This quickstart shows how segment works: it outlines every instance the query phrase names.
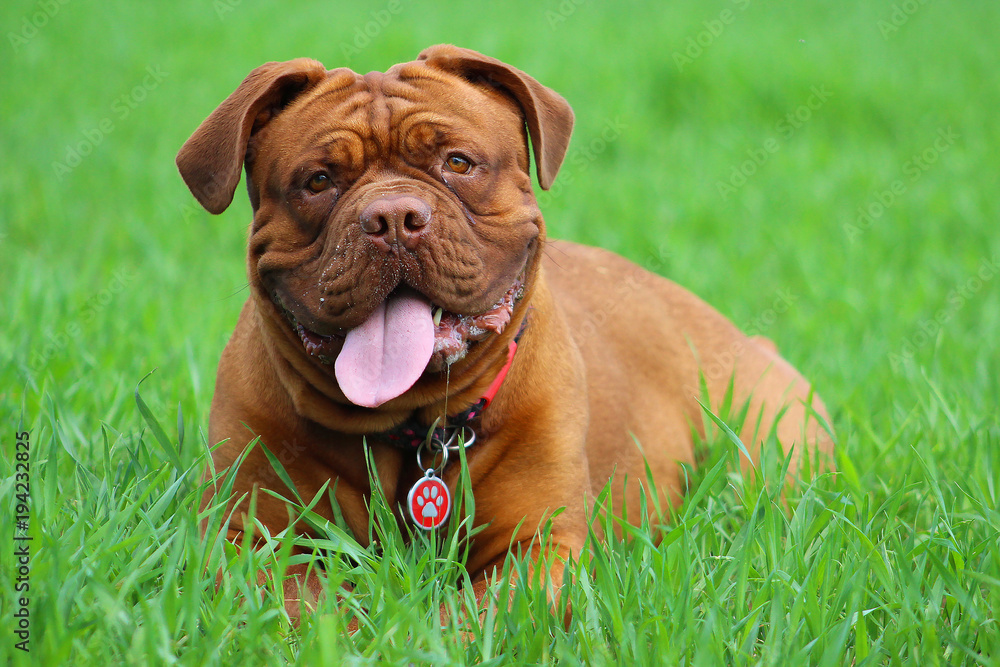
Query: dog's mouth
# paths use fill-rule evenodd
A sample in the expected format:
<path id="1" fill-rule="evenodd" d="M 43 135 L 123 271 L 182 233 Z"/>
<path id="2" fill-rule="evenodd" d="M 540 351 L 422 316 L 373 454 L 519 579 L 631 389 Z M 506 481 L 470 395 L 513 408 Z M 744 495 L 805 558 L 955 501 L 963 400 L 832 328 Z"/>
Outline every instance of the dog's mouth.
<path id="1" fill-rule="evenodd" d="M 299 337 L 306 353 L 321 363 L 333 366 L 341 388 L 352 403 L 366 407 L 375 407 L 404 393 L 426 372 L 440 372 L 465 357 L 471 345 L 492 335 L 502 333 L 511 320 L 514 307 L 524 294 L 523 271 L 499 300 L 487 311 L 475 315 L 450 312 L 409 287 L 399 287 L 359 326 L 325 335 L 311 330 L 298 321 L 275 295 L 274 299 Z"/>
<path id="2" fill-rule="evenodd" d="M 514 306 L 523 296 L 523 283 L 521 279 L 517 279 L 498 302 L 486 312 L 476 315 L 461 315 L 447 311 L 440 307 L 435 307 L 432 311 L 434 326 L 434 346 L 428 370 L 440 371 L 458 361 L 466 355 L 470 343 L 481 341 L 491 333 L 502 334 L 511 319 Z"/>

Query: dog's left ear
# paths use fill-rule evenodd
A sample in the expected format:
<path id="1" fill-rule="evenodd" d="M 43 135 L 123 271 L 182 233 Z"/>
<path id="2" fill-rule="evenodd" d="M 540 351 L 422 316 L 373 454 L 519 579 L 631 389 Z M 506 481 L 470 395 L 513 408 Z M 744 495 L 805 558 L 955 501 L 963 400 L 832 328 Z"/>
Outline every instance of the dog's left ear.
<path id="1" fill-rule="evenodd" d="M 418 60 L 471 81 L 481 80 L 507 91 L 519 104 L 524 112 L 535 159 L 539 185 L 546 190 L 550 188 L 566 155 L 574 121 L 574 115 L 570 106 L 564 98 L 525 73 L 501 61 L 467 49 L 444 44 L 430 47 L 419 53 Z"/>

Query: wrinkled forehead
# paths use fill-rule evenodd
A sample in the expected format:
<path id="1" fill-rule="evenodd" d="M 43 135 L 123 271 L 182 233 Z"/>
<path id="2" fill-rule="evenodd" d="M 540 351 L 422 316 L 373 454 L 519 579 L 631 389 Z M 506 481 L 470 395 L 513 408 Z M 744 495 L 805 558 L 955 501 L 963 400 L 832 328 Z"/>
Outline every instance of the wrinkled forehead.
<path id="1" fill-rule="evenodd" d="M 515 102 L 504 94 L 485 83 L 475 83 L 420 62 L 399 64 L 384 72 L 371 72 L 362 76 L 348 69 L 331 70 L 323 82 L 290 104 L 267 129 L 281 135 L 281 142 L 290 142 L 304 148 L 333 133 L 349 133 L 366 143 L 372 143 L 384 150 L 406 140 L 406 135 L 432 127 L 460 142 L 464 135 L 478 143 L 495 143 L 494 148 L 516 144 L 519 152 L 526 149 L 523 115 Z M 387 140 L 390 146 L 380 145 Z"/>

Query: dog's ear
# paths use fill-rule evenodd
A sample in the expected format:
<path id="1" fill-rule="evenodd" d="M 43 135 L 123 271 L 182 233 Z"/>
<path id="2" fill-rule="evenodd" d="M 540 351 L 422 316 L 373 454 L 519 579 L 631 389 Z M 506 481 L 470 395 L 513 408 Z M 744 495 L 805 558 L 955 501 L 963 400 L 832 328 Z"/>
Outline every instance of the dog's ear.
<path id="1" fill-rule="evenodd" d="M 326 75 L 326 68 L 320 63 L 312 59 L 300 58 L 291 61 L 267 63 L 253 70 L 230 96 L 207 117 L 180 149 L 175 161 L 182 177 L 197 200 L 211 213 L 219 214 L 229 207 L 240 178 L 250 136 L 297 96 L 319 83 Z"/>
<path id="2" fill-rule="evenodd" d="M 476 83 L 483 82 L 503 89 L 513 96 L 524 112 L 536 163 L 537 174 L 540 186 L 546 190 L 550 188 L 566 155 L 574 121 L 572 109 L 564 98 L 523 72 L 496 59 L 471 50 L 444 44 L 430 47 L 420 53 L 418 60 Z"/>

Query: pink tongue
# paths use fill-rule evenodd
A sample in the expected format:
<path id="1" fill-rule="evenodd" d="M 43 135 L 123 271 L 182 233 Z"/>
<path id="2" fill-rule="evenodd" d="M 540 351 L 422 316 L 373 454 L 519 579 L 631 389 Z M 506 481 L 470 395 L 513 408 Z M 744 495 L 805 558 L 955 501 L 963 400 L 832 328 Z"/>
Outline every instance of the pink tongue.
<path id="1" fill-rule="evenodd" d="M 406 292 L 391 297 L 374 311 L 365 322 L 347 332 L 343 347 L 335 362 L 335 374 L 341 388 L 348 400 L 357 405 L 365 407 L 376 407 L 404 393 L 417 381 L 429 362 L 434 347 L 434 328 L 430 302 L 413 292 Z"/>

